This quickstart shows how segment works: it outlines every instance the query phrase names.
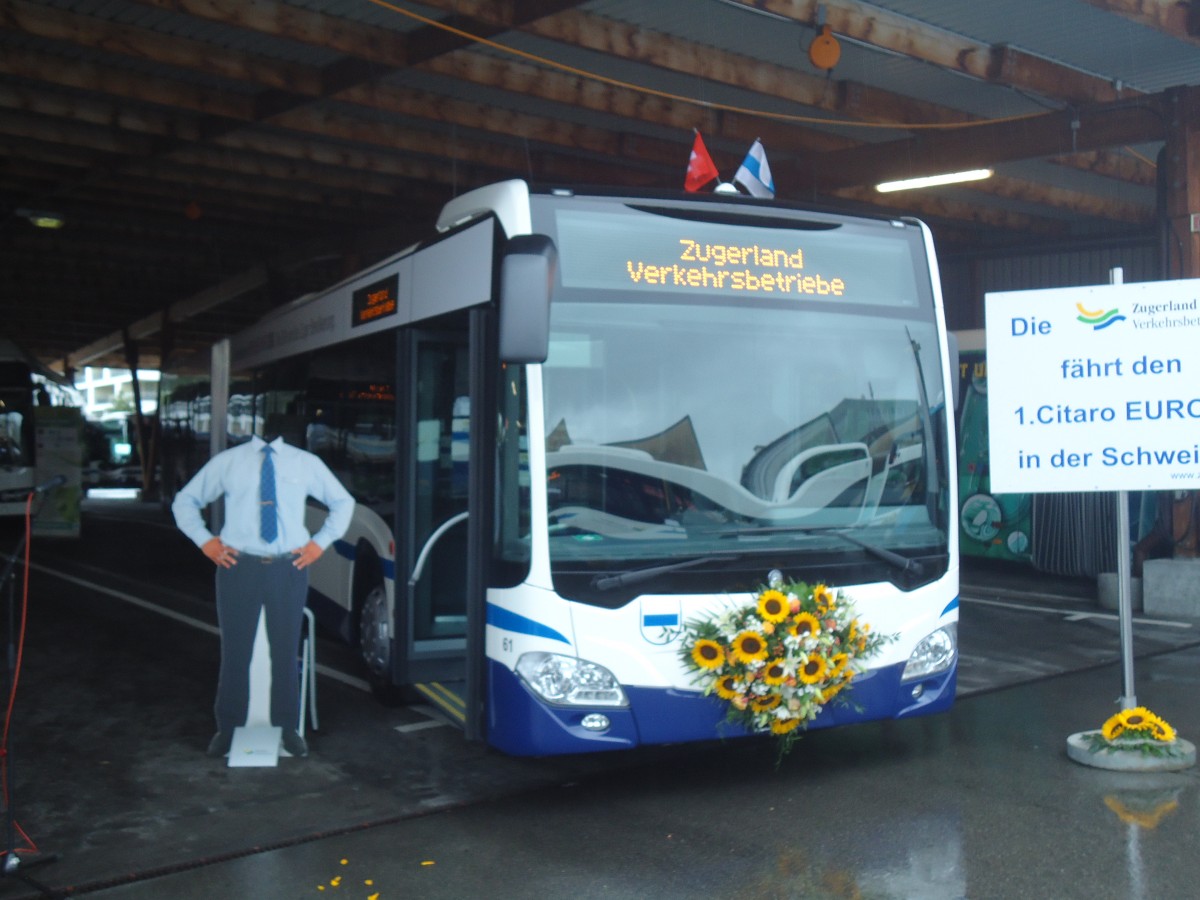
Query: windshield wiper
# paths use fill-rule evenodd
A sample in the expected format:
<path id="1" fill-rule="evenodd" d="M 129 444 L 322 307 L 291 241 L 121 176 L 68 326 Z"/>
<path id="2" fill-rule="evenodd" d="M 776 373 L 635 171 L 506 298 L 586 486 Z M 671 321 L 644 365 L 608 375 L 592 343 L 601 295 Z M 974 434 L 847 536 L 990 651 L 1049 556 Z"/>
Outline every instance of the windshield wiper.
<path id="1" fill-rule="evenodd" d="M 799 533 L 835 536 L 864 550 L 869 554 L 892 565 L 901 571 L 919 577 L 924 574 L 924 567 L 920 562 L 859 538 L 842 529 L 832 527 L 810 526 L 768 526 L 764 527 L 732 529 L 723 533 L 723 536 L 745 536 L 778 533 Z"/>
<path id="2" fill-rule="evenodd" d="M 646 568 L 626 571 L 615 575 L 595 576 L 589 585 L 594 589 L 605 591 L 642 582 L 664 574 L 709 562 L 718 563 L 731 562 L 740 558 L 741 554 L 736 555 L 712 556 L 703 556 L 672 563 L 653 566 Z"/>
<path id="3" fill-rule="evenodd" d="M 938 473 L 938 465 L 933 452 L 935 447 L 933 430 L 932 413 L 928 398 L 920 355 L 920 345 L 912 336 L 906 324 L 905 330 L 912 352 L 915 366 L 923 432 L 922 460 L 925 466 L 926 482 L 926 508 L 932 522 L 938 522 L 937 503 L 940 488 Z"/>

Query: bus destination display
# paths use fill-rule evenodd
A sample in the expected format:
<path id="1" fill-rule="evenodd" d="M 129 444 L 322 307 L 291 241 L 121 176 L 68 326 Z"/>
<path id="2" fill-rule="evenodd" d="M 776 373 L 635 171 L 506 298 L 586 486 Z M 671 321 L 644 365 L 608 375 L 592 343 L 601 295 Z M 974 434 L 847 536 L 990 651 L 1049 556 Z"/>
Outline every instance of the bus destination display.
<path id="1" fill-rule="evenodd" d="M 918 303 L 919 291 L 914 269 L 914 243 L 901 229 L 873 230 L 850 226 L 813 229 L 797 229 L 691 222 L 634 211 L 627 214 L 594 213 L 560 210 L 556 217 L 564 286 L 611 290 L 717 294 L 911 307 Z"/>
<path id="2" fill-rule="evenodd" d="M 679 239 L 679 258 L 670 264 L 655 264 L 642 259 L 626 260 L 627 273 L 633 284 L 664 285 L 720 291 L 761 291 L 841 297 L 846 289 L 842 277 L 804 274 L 804 251 L 797 246 L 793 249 L 768 247 L 755 244 L 745 246 L 704 243 L 684 236 Z"/>
<path id="3" fill-rule="evenodd" d="M 393 274 L 381 280 L 354 291 L 352 297 L 352 326 L 357 327 L 397 313 L 398 274 Z"/>

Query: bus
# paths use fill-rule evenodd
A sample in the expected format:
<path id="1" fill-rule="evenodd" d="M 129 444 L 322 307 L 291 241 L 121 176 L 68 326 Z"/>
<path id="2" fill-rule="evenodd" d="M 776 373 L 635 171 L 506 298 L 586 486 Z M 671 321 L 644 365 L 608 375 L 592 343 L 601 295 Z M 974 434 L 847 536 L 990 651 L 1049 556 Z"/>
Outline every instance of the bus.
<path id="1" fill-rule="evenodd" d="M 25 515 L 29 495 L 37 485 L 37 447 L 35 423 L 37 409 L 53 406 L 77 406 L 79 398 L 69 380 L 47 368 L 11 341 L 0 338 L 0 516 Z"/>
<path id="2" fill-rule="evenodd" d="M 810 727 L 938 712 L 952 704 L 957 666 L 958 546 L 952 367 L 931 233 L 919 220 L 846 215 L 737 196 L 637 195 L 534 188 L 516 179 L 471 191 L 445 205 L 430 238 L 316 295 L 297 301 L 213 348 L 211 396 L 189 399 L 221 441 L 264 429 L 321 456 L 358 500 L 352 528 L 312 570 L 310 602 L 319 619 L 357 647 L 374 690 L 426 696 L 476 738 L 512 755 L 550 755 L 712 739 L 729 734 L 722 705 L 698 689 L 680 658 L 680 637 L 688 620 L 750 599 L 772 576 L 844 589 L 876 632 L 893 636 L 855 683 L 848 704 L 828 704 Z"/>

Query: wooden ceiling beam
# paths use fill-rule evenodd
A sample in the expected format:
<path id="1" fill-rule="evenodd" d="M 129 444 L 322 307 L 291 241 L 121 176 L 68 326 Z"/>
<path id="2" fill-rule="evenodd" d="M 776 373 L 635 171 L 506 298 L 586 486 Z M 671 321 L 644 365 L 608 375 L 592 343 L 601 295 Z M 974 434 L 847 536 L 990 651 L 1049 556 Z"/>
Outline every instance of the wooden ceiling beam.
<path id="1" fill-rule="evenodd" d="M 303 180 L 282 178 L 278 173 L 266 175 L 270 169 L 263 164 L 254 164 L 230 154 L 223 163 L 218 156 L 202 154 L 198 149 L 179 162 L 163 158 L 128 163 L 123 171 L 137 178 L 161 179 L 191 186 L 194 192 L 209 187 L 232 193 L 246 193 L 286 205 L 328 210 L 331 215 L 341 210 L 356 216 L 371 208 L 372 204 L 360 193 L 351 193 L 338 190 L 325 190 L 325 184 L 312 184 Z M 389 205 L 384 197 L 377 204 L 381 211 Z"/>
<path id="2" fill-rule="evenodd" d="M 371 62 L 392 69 L 400 69 L 468 45 L 471 41 L 430 25 L 409 29 L 399 27 L 415 21 L 394 10 L 396 29 L 362 23 L 312 10 L 266 0 L 137 0 L 143 4 L 242 29 L 247 29 L 277 38 L 335 51 L 346 56 Z M 524 0 L 520 2 L 479 5 L 491 22 L 470 18 L 466 10 L 454 10 L 459 28 L 486 36 L 577 5 L 585 0 Z"/>
<path id="3" fill-rule="evenodd" d="M 1155 212 L 1153 201 L 1147 203 L 1125 200 L 1103 198 L 1060 187 L 1001 176 L 997 176 L 971 185 L 972 190 L 1011 200 L 1058 209 L 1073 216 L 1088 215 L 1098 219 L 1140 226 L 1147 226 L 1153 223 Z"/>
<path id="4" fill-rule="evenodd" d="M 642 61 L 689 71 L 697 75 L 737 83 L 738 79 L 728 73 L 764 71 L 762 65 L 747 65 L 747 59 L 730 55 L 713 63 L 714 54 L 696 54 L 694 45 L 657 35 L 654 40 L 619 23 L 604 24 L 607 20 L 576 12 L 569 12 L 546 19 L 534 19 L 529 30 L 551 37 L 611 52 L 616 48 L 646 46 L 654 50 L 632 56 Z M 877 110 L 886 109 L 894 115 L 897 109 L 894 97 L 884 96 L 872 99 L 870 91 L 855 88 L 838 92 L 842 99 L 839 105 L 846 112 L 852 107 L 856 115 L 871 119 Z M 350 89 L 350 100 L 377 108 L 396 107 L 395 102 L 383 102 L 388 90 L 358 87 Z M 739 86 L 780 94 L 776 86 L 796 80 L 794 71 L 779 69 L 765 83 L 761 78 L 756 82 L 744 81 Z M 520 117 L 513 114 L 513 121 L 496 125 L 489 130 L 529 136 L 534 117 Z M 410 92 L 407 113 L 421 116 L 433 116 L 446 120 L 451 117 L 437 111 L 442 104 L 427 98 L 418 110 Z M 496 11 L 496 4 L 477 4 L 470 12 L 502 16 L 506 25 L 513 18 L 505 9 Z M 478 113 L 479 105 L 459 104 L 461 111 L 458 121 Z M 588 146 L 579 139 L 585 129 L 574 129 L 568 140 L 570 146 Z M 543 134 L 536 138 L 551 143 L 561 143 L 552 136 Z M 824 80 L 809 78 L 827 94 Z M 924 115 L 938 109 L 927 104 Z M 702 66 L 691 62 L 698 59 L 707 60 Z M 180 54 L 186 58 L 196 58 L 198 54 Z M 7 0 L 23 10 L 26 5 Z M 154 43 L 142 36 L 141 44 Z M 611 155 L 611 147 L 599 151 Z M 302 82 L 304 73 L 299 72 L 296 77 Z M 795 99 L 805 100 L 807 96 L 802 95 Z M 556 8 L 564 4 L 551 4 Z"/>
<path id="5" fill-rule="evenodd" d="M 331 52 L 368 60 L 393 68 L 408 66 L 408 36 L 403 32 L 362 23 L 285 3 L 262 0 L 136 0 L 144 5 L 205 21 L 214 22 L 238 29 L 252 31 L 275 38 L 327 49 Z"/>
<path id="6" fill-rule="evenodd" d="M 1077 152 L 1162 140 L 1165 136 L 1162 95 L 1152 95 L 1135 100 L 1025 117 L 1018 122 L 991 122 L 963 128 L 919 134 L 902 140 L 860 145 L 854 148 L 811 157 L 788 166 L 788 175 L 822 190 L 982 167 L 1001 162 L 1058 156 Z"/>
<path id="7" fill-rule="evenodd" d="M 327 168 L 305 170 L 305 180 L 345 189 L 361 189 L 384 196 L 395 191 L 395 181 L 381 181 L 372 185 L 365 177 L 370 174 L 411 179 L 427 178 L 431 174 L 428 167 L 417 167 L 392 153 L 371 153 L 345 145 L 310 139 L 297 140 L 279 132 L 242 129 L 217 140 L 217 145 L 289 160 L 305 160 Z M 46 133 L 53 127 L 48 124 L 56 118 L 104 129 L 104 136 L 125 131 L 152 136 L 184 136 L 195 133 L 195 120 L 188 117 L 149 110 L 137 111 L 113 102 L 67 96 L 44 90 L 0 85 L 0 109 L 29 112 L 45 118 L 40 129 L 27 126 L 21 133 L 32 140 L 35 130 L 40 139 L 71 140 L 69 135 Z M 95 157 L 59 143 L 56 151 L 43 141 L 35 148 L 23 150 L 17 142 L 4 141 L 10 162 L 26 152 L 41 162 L 56 160 L 79 170 L 86 170 L 95 164 Z M 116 153 L 136 153 L 139 147 L 107 141 L 91 148 Z M 179 154 L 190 152 L 185 144 Z M 58 178 L 67 177 L 60 170 Z"/>
<path id="8" fill-rule="evenodd" d="M 761 137 L 768 146 L 799 148 L 821 151 L 846 145 L 845 140 L 796 126 L 787 126 L 749 116 L 717 112 L 698 105 L 619 89 L 577 76 L 550 71 L 536 65 L 499 60 L 495 56 L 464 52 L 450 57 L 443 57 L 426 64 L 424 68 L 431 73 L 472 83 L 481 87 L 527 95 L 563 105 L 565 118 L 570 116 L 570 107 L 641 122 L 658 130 L 673 129 L 679 132 L 678 155 L 679 177 L 671 183 L 681 183 L 691 145 L 691 129 L 699 127 L 718 165 L 727 160 L 736 166 L 755 137 Z M 625 139 L 637 142 L 641 138 L 630 131 Z M 730 145 L 728 152 L 721 144 Z"/>
<path id="9" fill-rule="evenodd" d="M 1111 82 L 1090 73 L 1052 62 L 1012 46 L 987 44 L 857 0 L 731 0 L 748 7 L 759 9 L 815 29 L 819 8 L 823 8 L 824 22 L 838 35 L 987 82 L 1003 84 L 1051 98 L 1073 103 L 1107 102 L 1122 97 Z"/>
<path id="10" fill-rule="evenodd" d="M 554 154 L 543 150 L 532 151 L 508 141 L 501 143 L 486 137 L 485 132 L 460 133 L 456 136 L 435 132 L 418 130 L 410 125 L 360 118 L 332 106 L 296 110 L 278 118 L 275 124 L 294 132 L 332 137 L 400 152 L 420 154 L 432 160 L 449 158 L 461 162 L 508 172 L 528 171 L 531 157 L 535 153 L 541 158 L 553 158 Z M 595 160 L 561 159 L 557 171 L 589 172 L 591 181 L 606 174 L 616 179 L 635 168 L 624 160 L 607 158 L 597 153 Z M 452 174 L 443 164 L 442 182 Z"/>
<path id="11" fill-rule="evenodd" d="M 700 77 L 871 122 L 959 123 L 968 121 L 968 115 L 933 104 L 915 102 L 889 92 L 841 81 L 833 92 L 825 79 L 709 48 L 700 51 L 693 43 L 632 27 L 580 11 L 573 11 L 533 22 L 523 30 L 539 36 L 603 53 Z M 878 8 L 852 3 L 843 5 L 841 23 L 853 36 L 989 81 L 1011 83 L 1039 93 L 1058 89 L 1067 99 L 1114 99 L 1118 94 L 1108 82 L 1068 67 L 1059 66 L 1009 47 L 993 47 L 963 38 L 954 43 L 941 30 L 914 28 L 911 20 L 886 14 L 864 22 L 865 9 L 879 13 Z M 1128 169 L 1099 167 L 1095 160 L 1063 157 L 1063 164 L 1114 177 L 1122 177 Z M 775 4 L 799 22 L 816 14 L 815 3 L 808 12 L 804 3 Z M 786 142 L 768 141 L 773 160 L 786 155 L 799 129 L 789 127 Z M 744 131 L 761 136 L 761 122 L 753 122 Z M 458 0 L 431 0 L 445 9 Z M 852 142 L 837 140 L 838 150 Z M 1143 170 L 1137 180 L 1144 184 L 1146 174 Z"/>
<path id="12" fill-rule="evenodd" d="M 9 48 L 0 57 L 0 73 L 92 93 L 107 94 L 167 108 L 178 108 L 240 121 L 253 121 L 254 101 L 248 96 L 231 92 L 220 92 L 168 79 L 151 79 L 138 72 L 117 70 L 111 67 L 32 51 Z"/>
<path id="13" fill-rule="evenodd" d="M 133 59 L 198 72 L 237 83 L 245 83 L 315 96 L 321 94 L 320 70 L 257 54 L 248 54 L 155 30 L 120 24 L 77 12 L 70 12 L 27 0 L 0 0 L 0 20 L 6 29 Z"/>
<path id="14" fill-rule="evenodd" d="M 487 3 L 465 2 L 457 6 L 439 7 L 450 14 L 443 22 L 455 30 L 426 25 L 410 34 L 409 65 L 413 66 L 476 44 L 475 38 L 490 40 L 510 30 L 534 23 L 541 19 L 580 5 L 584 0 L 514 0 L 503 3 Z M 395 12 L 397 24 L 404 21 L 403 13 Z"/>
<path id="15" fill-rule="evenodd" d="M 90 166 L 104 165 L 104 160 L 97 155 L 112 158 L 139 153 L 147 147 L 148 140 L 132 133 L 99 127 L 65 118 L 43 116 L 4 109 L 0 109 L 0 132 L 10 139 L 32 140 L 86 151 L 90 156 Z"/>
<path id="16" fill-rule="evenodd" d="M 604 55 L 640 63 L 709 80 L 808 108 L 836 114 L 849 113 L 847 102 L 855 103 L 854 117 L 866 121 L 962 122 L 970 119 L 967 114 L 942 105 L 923 102 L 891 92 L 856 84 L 857 96 L 849 94 L 841 81 L 832 87 L 828 79 L 792 67 L 775 65 L 751 57 L 697 44 L 659 32 L 651 31 L 582 11 L 573 11 L 532 23 L 523 30 L 540 37 L 588 49 Z"/>
<path id="17" fill-rule="evenodd" d="M 1029 234 L 1057 235 L 1066 233 L 1067 225 L 1063 221 L 1019 213 L 927 192 L 919 196 L 881 195 L 869 187 L 859 186 L 839 189 L 833 195 L 845 199 L 851 199 L 869 206 L 895 210 L 906 215 L 915 215 L 928 223 L 938 220 L 950 221 L 958 225 L 973 225 L 1019 231 Z"/>
<path id="18" fill-rule="evenodd" d="M 1130 149 L 1122 148 L 1113 150 L 1102 150 L 1073 154 L 1062 157 L 1051 157 L 1048 161 L 1062 164 L 1079 171 L 1087 171 L 1116 180 L 1143 187 L 1155 187 L 1157 163 L 1135 155 Z"/>
<path id="19" fill-rule="evenodd" d="M 273 197 L 293 205 L 309 205 L 319 212 L 322 208 L 335 209 L 348 205 L 342 199 L 351 183 L 356 184 L 355 194 L 365 190 L 369 176 L 342 175 L 309 167 L 299 173 L 299 163 L 261 159 L 251 162 L 245 154 L 235 155 L 230 151 L 205 153 L 202 149 L 192 150 L 180 148 L 176 164 L 190 164 L 197 167 L 176 176 L 181 183 L 241 192 L 249 196 Z M 119 173 L 112 169 L 91 168 L 90 182 L 94 183 L 148 176 L 152 171 L 141 158 L 144 147 L 136 136 L 63 120 L 48 119 L 0 110 L 0 128 L 7 135 L 53 145 L 60 145 L 127 159 Z M 383 197 L 389 196 L 395 188 L 394 184 L 376 185 L 373 191 Z M 233 173 L 239 171 L 254 177 L 242 179 Z"/>
<path id="20" fill-rule="evenodd" d="M 346 99 L 379 109 L 422 117 L 437 114 L 455 124 L 474 120 L 485 129 L 498 133 L 521 134 L 539 141 L 567 146 L 583 146 L 608 156 L 623 159 L 611 141 L 594 130 L 554 123 L 548 131 L 544 127 L 547 120 L 501 112 L 493 112 L 478 105 L 453 101 L 441 104 L 441 113 L 434 113 L 439 104 L 436 98 L 397 89 L 368 87 L 352 89 Z M 100 124 L 113 121 L 119 108 L 97 108 L 85 103 L 59 98 L 56 105 L 42 97 L 40 107 L 26 96 L 12 102 Z M 148 115 L 134 116 L 125 114 L 124 125 L 160 135 L 192 132 L 191 123 Z M 338 136 L 351 140 L 362 139 L 361 133 L 348 133 L 343 129 L 331 129 L 328 118 L 323 118 L 316 124 L 300 124 L 308 115 L 303 112 L 282 115 L 278 125 L 324 136 Z M 435 155 L 446 146 L 434 135 L 414 147 L 408 129 L 402 129 L 401 137 L 409 141 L 408 145 L 399 144 L 400 148 Z M 493 148 L 489 147 L 477 153 L 473 160 L 518 167 L 523 160 L 518 155 L 509 160 L 498 159 Z M 98 148 L 106 152 L 145 155 L 145 149 L 104 143 Z M 654 161 L 664 165 L 670 164 L 669 155 L 673 149 L 663 141 L 654 154 Z M 377 142 L 391 150 L 398 149 L 395 131 L 380 137 Z M 626 148 L 645 147 L 650 141 L 626 141 Z M 275 141 L 274 152 L 278 152 L 287 141 Z M 589 180 L 595 177 L 595 172 L 589 172 Z"/>
<path id="21" fill-rule="evenodd" d="M 458 125 L 473 123 L 476 128 L 510 136 L 521 136 L 576 150 L 581 148 L 612 159 L 620 159 L 617 148 L 621 139 L 599 129 L 570 125 L 559 120 L 523 115 L 505 110 L 402 89 L 366 85 L 349 89 L 344 95 L 345 101 L 379 110 Z M 181 143 L 201 140 L 200 120 L 94 100 L 82 100 L 73 96 L 0 86 L 0 107 L 17 108 L 109 128 L 113 126 Z M 75 65 L 47 59 L 33 68 L 52 73 L 57 83 L 72 87 L 87 83 L 92 71 L 73 71 Z M 141 79 L 108 78 L 107 87 L 112 95 L 128 100 L 142 100 Z M 144 157 L 152 155 L 154 144 L 107 146 L 108 152 Z M 276 123 L 284 127 L 308 117 L 302 109 L 297 113 L 281 112 Z M 211 112 L 215 105 L 194 94 L 193 112 Z M 249 106 L 224 111 L 245 117 L 251 115 Z M 445 143 L 431 142 L 428 151 L 436 155 Z M 300 154 L 293 152 L 285 155 L 296 159 Z M 376 158 L 376 168 L 381 168 L 381 157 Z M 224 137 L 214 137 L 215 142 L 222 143 Z M 226 134 L 239 134 L 244 132 L 229 130 Z M 389 149 L 396 149 L 396 144 L 388 142 Z"/>
<path id="22" fill-rule="evenodd" d="M 186 115 L 161 112 L 153 108 L 135 107 L 88 95 L 82 97 L 74 93 L 36 87 L 0 84 L 0 109 L 31 113 L 51 119 L 60 119 L 75 123 L 82 123 L 116 131 L 126 131 L 156 137 L 173 136 L 188 139 L 198 134 L 194 126 L 195 119 Z"/>
<path id="23" fill-rule="evenodd" d="M 1084 0 L 1091 5 L 1106 12 L 1123 16 L 1139 24 L 1153 28 L 1176 38 L 1200 46 L 1200 8 L 1194 0 L 1127 0 Z"/>

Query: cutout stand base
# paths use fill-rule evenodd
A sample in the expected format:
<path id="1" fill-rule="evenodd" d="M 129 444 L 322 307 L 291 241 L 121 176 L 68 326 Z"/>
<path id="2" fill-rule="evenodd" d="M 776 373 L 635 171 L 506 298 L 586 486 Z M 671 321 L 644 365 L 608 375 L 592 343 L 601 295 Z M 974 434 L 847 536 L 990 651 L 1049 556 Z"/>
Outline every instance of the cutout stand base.
<path id="1" fill-rule="evenodd" d="M 255 725 L 238 727 L 234 731 L 228 758 L 228 767 L 270 767 L 277 766 L 280 753 L 281 730 L 280 726 Z"/>

